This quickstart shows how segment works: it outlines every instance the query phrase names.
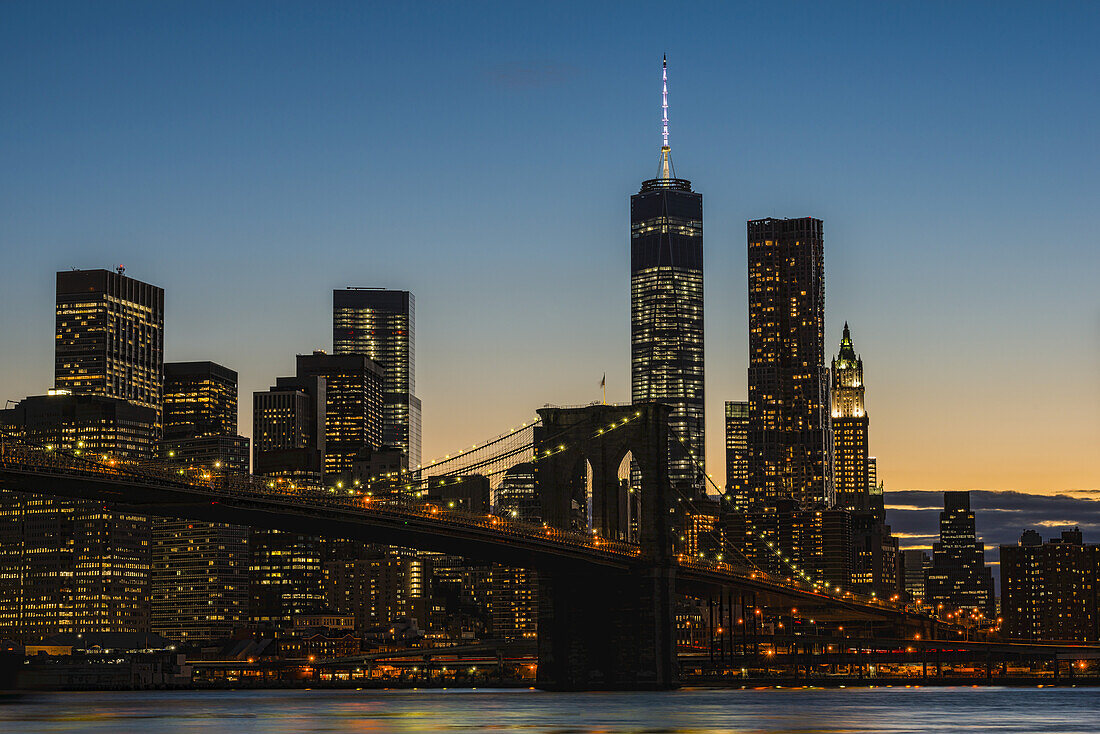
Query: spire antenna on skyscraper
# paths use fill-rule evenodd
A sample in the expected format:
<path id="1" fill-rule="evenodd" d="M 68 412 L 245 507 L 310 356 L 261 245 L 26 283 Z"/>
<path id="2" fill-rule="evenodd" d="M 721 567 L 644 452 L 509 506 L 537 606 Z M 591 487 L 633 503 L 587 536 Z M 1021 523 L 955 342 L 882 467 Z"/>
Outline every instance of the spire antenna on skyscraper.
<path id="1" fill-rule="evenodd" d="M 672 169 L 670 155 L 669 134 L 668 99 L 667 54 L 663 56 L 662 69 L 662 141 L 660 174 L 659 179 L 672 179 Z"/>

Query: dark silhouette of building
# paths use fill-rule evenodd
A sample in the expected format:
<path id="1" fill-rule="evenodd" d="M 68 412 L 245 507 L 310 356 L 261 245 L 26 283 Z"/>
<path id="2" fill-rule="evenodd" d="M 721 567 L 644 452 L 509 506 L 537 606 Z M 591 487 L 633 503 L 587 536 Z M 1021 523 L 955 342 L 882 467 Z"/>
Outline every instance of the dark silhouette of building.
<path id="1" fill-rule="evenodd" d="M 934 543 L 932 566 L 926 574 L 926 591 L 928 603 L 938 610 L 942 604 L 944 614 L 978 611 L 987 619 L 995 618 L 994 590 L 991 570 L 985 565 L 984 544 L 977 540 L 974 513 L 970 510 L 970 492 L 944 492 L 944 511 L 940 513 L 940 542 Z"/>
<path id="2" fill-rule="evenodd" d="M 164 303 L 164 289 L 124 276 L 121 266 L 117 272 L 105 270 L 58 271 L 56 280 L 55 388 L 79 395 L 101 395 L 125 400 L 156 410 L 159 422 L 162 406 Z"/>
<path id="3" fill-rule="evenodd" d="M 666 99 L 666 120 L 658 177 L 644 181 L 638 194 L 631 196 L 631 370 L 632 402 L 660 401 L 672 407 L 669 474 L 673 485 L 694 495 L 705 494 L 703 260 L 702 195 L 692 190 L 690 181 L 675 177 L 668 144 Z"/>
<path id="4" fill-rule="evenodd" d="M 153 520 L 151 595 L 151 626 L 154 631 L 176 641 L 207 641 L 228 637 L 247 623 L 248 599 L 248 528 L 220 523 L 207 523 L 172 518 Z M 238 434 L 238 396 L 237 373 L 214 362 L 165 363 L 164 412 L 164 438 L 160 452 L 166 461 L 212 474 L 247 474 L 249 470 L 249 440 Z"/>
<path id="5" fill-rule="evenodd" d="M 312 377 L 323 378 L 325 383 L 325 416 L 324 481 L 329 484 L 350 481 L 356 456 L 363 448 L 378 448 L 382 442 L 382 404 L 383 372 L 379 364 L 362 354 L 347 354 L 331 355 L 316 350 L 312 355 L 297 355 L 297 378 Z"/>
<path id="6" fill-rule="evenodd" d="M 275 385 L 265 392 L 254 392 L 253 428 L 254 474 L 269 477 L 271 483 L 295 491 L 308 491 L 322 486 L 326 445 L 326 380 L 316 375 L 278 378 Z M 321 538 L 266 529 L 253 529 L 250 533 L 249 596 L 249 622 L 254 626 L 284 629 L 292 625 L 294 616 L 317 612 L 325 606 L 322 563 L 323 554 Z"/>
<path id="7" fill-rule="evenodd" d="M 381 443 L 397 447 L 406 453 L 410 468 L 418 468 L 421 463 L 421 402 L 415 393 L 415 300 L 412 292 L 371 288 L 350 288 L 333 291 L 333 349 L 336 355 L 363 354 L 376 362 L 384 369 Z"/>
<path id="8" fill-rule="evenodd" d="M 796 219 L 765 219 L 748 221 L 749 358 L 750 484 L 753 501 L 768 504 L 791 498 L 804 506 L 832 505 L 828 384 L 825 365 L 824 331 L 825 319 L 825 282 L 822 220 L 807 217 Z"/>
<path id="9" fill-rule="evenodd" d="M 733 508 L 737 511 L 744 511 L 748 508 L 750 500 L 749 481 L 749 403 L 744 401 L 726 401 L 725 409 L 726 484 L 727 496 L 733 501 Z"/>
<path id="10" fill-rule="evenodd" d="M 98 502 L 63 500 L 49 496 L 0 491 L 0 634 L 26 641 L 64 632 L 149 632 L 150 520 L 144 516 L 112 511 Z M 156 410 L 126 401 L 97 395 L 74 395 L 60 392 L 26 398 L 11 409 L 0 411 L 0 429 L 28 442 L 89 457 L 150 460 L 154 456 L 158 431 Z"/>
<path id="11" fill-rule="evenodd" d="M 919 549 L 909 549 L 901 551 L 899 564 L 900 570 L 900 577 L 902 588 L 909 600 L 915 602 L 923 602 L 926 598 L 925 575 L 931 565 L 931 560 L 927 553 Z"/>
<path id="12" fill-rule="evenodd" d="M 1095 641 L 1100 639 L 1100 615 L 1098 611 L 1098 597 L 1100 585 L 1100 546 L 1084 543 L 1080 529 L 1074 529 L 1044 543 L 1036 531 L 1025 531 L 1018 545 L 1000 545 L 1000 560 L 1002 636 L 1037 641 Z"/>
<path id="13" fill-rule="evenodd" d="M 494 506 L 497 515 L 535 523 L 541 522 L 541 511 L 536 489 L 534 463 L 524 462 L 515 465 L 506 470 L 497 491 Z"/>
<path id="14" fill-rule="evenodd" d="M 490 482 L 488 477 L 476 474 L 444 475 L 428 478 L 427 500 L 450 510 L 462 510 L 479 514 L 489 513 L 490 507 Z"/>

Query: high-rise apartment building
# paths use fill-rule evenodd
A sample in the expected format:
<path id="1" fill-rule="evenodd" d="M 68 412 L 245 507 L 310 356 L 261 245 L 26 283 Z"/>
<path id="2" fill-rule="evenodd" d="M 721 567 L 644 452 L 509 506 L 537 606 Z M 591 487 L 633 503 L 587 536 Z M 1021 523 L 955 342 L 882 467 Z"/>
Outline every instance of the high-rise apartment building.
<path id="1" fill-rule="evenodd" d="M 736 511 L 744 511 L 749 506 L 749 403 L 744 401 L 726 401 L 725 406 L 726 489 Z"/>
<path id="2" fill-rule="evenodd" d="M 980 611 L 988 620 L 995 617 L 994 591 L 991 570 L 985 565 L 984 544 L 977 540 L 974 512 L 970 508 L 970 492 L 944 492 L 944 511 L 940 513 L 940 541 L 933 544 L 933 563 L 926 575 L 926 601 L 937 609 L 942 605 L 947 610 Z"/>
<path id="3" fill-rule="evenodd" d="M 865 406 L 865 391 L 862 360 L 855 352 L 848 325 L 845 323 L 838 355 L 833 359 L 831 375 L 832 383 L 832 415 L 835 506 L 840 509 L 855 510 L 868 510 L 870 483 L 868 444 L 868 418 Z"/>
<path id="4" fill-rule="evenodd" d="M 702 195 L 692 190 L 690 181 L 675 177 L 668 144 L 667 76 L 664 89 L 664 125 L 658 177 L 644 181 L 639 192 L 631 197 L 631 385 L 633 402 L 662 402 L 672 407 L 669 471 L 670 481 L 681 491 L 696 495 L 705 494 L 703 263 Z"/>
<path id="5" fill-rule="evenodd" d="M 340 481 L 350 481 L 356 457 L 362 450 L 381 447 L 382 441 L 383 370 L 378 364 L 364 354 L 348 354 L 330 355 L 316 350 L 312 355 L 297 355 L 297 376 L 323 378 L 325 385 L 325 434 L 324 467 L 325 481 L 330 484 Z"/>
<path id="6" fill-rule="evenodd" d="M 151 626 L 154 632 L 177 641 L 204 641 L 228 637 L 247 623 L 248 593 L 248 527 L 166 518 L 153 520 L 151 592 Z M 165 363 L 162 459 L 171 463 L 201 466 L 213 473 L 247 474 L 249 470 L 249 441 L 238 433 L 238 389 L 236 372 L 213 362 Z"/>
<path id="7" fill-rule="evenodd" d="M 832 505 L 828 380 L 824 361 L 825 291 L 823 222 L 808 217 L 796 219 L 765 219 L 748 221 L 749 363 L 748 377 L 749 405 L 750 487 L 754 503 L 768 504 L 787 498 L 806 506 Z"/>
<path id="8" fill-rule="evenodd" d="M 1100 545 L 1084 544 L 1081 530 L 1073 529 L 1045 543 L 1036 531 L 1025 531 L 1018 545 L 1000 545 L 1000 562 L 1002 635 L 1011 638 L 1041 641 L 1095 641 L 1100 639 L 1100 610 L 1098 604 L 1100 593 Z"/>
<path id="9" fill-rule="evenodd" d="M 363 354 L 376 362 L 384 369 L 383 393 L 382 444 L 401 448 L 408 457 L 409 468 L 415 469 L 421 465 L 421 402 L 415 393 L 415 300 L 412 292 L 371 288 L 350 288 L 333 292 L 333 349 L 336 355 Z"/>
<path id="10" fill-rule="evenodd" d="M 56 282 L 55 388 L 81 395 L 99 395 L 127 400 L 137 405 L 154 409 L 159 419 L 162 405 L 164 304 L 164 289 L 124 276 L 120 267 L 118 272 L 103 270 L 75 270 L 57 272 Z"/>
<path id="11" fill-rule="evenodd" d="M 64 632 L 145 632 L 149 630 L 150 521 L 145 516 L 107 510 L 101 502 L 59 499 L 49 496 L 0 491 L 0 636 L 29 641 Z M 11 409 L 0 411 L 0 425 L 5 431 L 47 448 L 81 454 L 148 460 L 154 456 L 157 436 L 157 411 L 127 401 L 95 395 L 75 395 L 59 392 L 26 398 Z"/>

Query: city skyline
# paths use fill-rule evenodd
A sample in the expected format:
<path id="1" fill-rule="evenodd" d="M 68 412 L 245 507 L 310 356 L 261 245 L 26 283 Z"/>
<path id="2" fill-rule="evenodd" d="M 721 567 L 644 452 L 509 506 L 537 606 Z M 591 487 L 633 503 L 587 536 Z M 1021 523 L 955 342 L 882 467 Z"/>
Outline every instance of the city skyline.
<path id="1" fill-rule="evenodd" d="M 289 80 L 286 95 L 263 89 L 214 127 L 213 144 L 194 139 L 210 120 L 185 103 L 208 99 L 197 75 L 162 99 L 186 106 L 178 127 L 152 126 L 197 155 L 182 177 L 136 171 L 161 159 L 142 135 L 130 147 L 108 138 L 103 152 L 116 154 L 107 190 L 77 184 L 92 175 L 82 167 L 56 191 L 42 188 L 73 164 L 43 151 L 52 133 L 74 134 L 74 146 L 95 142 L 98 124 L 114 119 L 102 100 L 88 109 L 89 121 L 57 118 L 56 127 L 33 134 L 22 127 L 55 103 L 34 99 L 3 124 L 4 150 L 16 164 L 3 176 L 6 272 L 0 277 L 8 302 L 0 327 L 13 348 L 0 356 L 7 400 L 42 394 L 50 385 L 53 273 L 70 267 L 109 268 L 122 261 L 134 277 L 166 289 L 165 361 L 213 360 L 241 373 L 241 395 L 264 389 L 292 369 L 294 355 L 332 349 L 329 292 L 349 285 L 407 289 L 419 300 L 419 395 L 424 401 L 424 455 L 428 460 L 530 418 L 536 406 L 599 401 L 599 379 L 606 371 L 609 402 L 630 399 L 625 197 L 651 172 L 658 134 L 655 74 L 660 54 L 646 45 L 611 63 L 592 53 L 568 69 L 530 62 L 532 55 L 504 43 L 479 53 L 462 119 L 488 98 L 498 116 L 450 161 L 437 148 L 401 165 L 415 139 L 383 125 L 398 152 L 346 147 L 340 153 L 317 143 L 332 121 L 298 117 L 276 131 L 306 144 L 279 158 L 263 145 L 245 145 L 227 168 L 211 161 L 218 149 L 257 125 L 255 104 L 290 109 L 305 93 L 300 80 Z M 854 95 L 860 112 L 881 107 L 880 130 L 842 131 L 854 119 L 828 105 L 821 126 L 781 125 L 758 147 L 720 143 L 723 107 L 709 95 L 714 54 L 679 41 L 667 47 L 675 74 L 670 101 L 678 163 L 707 198 L 708 468 L 721 482 L 723 401 L 744 399 L 746 300 L 741 238 L 745 220 L 762 216 L 820 216 L 828 227 L 825 262 L 830 291 L 825 343 L 836 344 L 845 319 L 856 329 L 875 389 L 867 407 L 876 416 L 871 448 L 888 491 L 908 489 L 989 489 L 1050 492 L 1097 489 L 1098 307 L 1086 294 L 1098 255 L 1087 238 L 1063 237 L 1088 215 L 1084 172 L 1094 168 L 1096 143 L 1082 134 L 1093 108 L 1076 98 L 1065 77 L 1055 92 L 1067 113 L 1066 136 L 1020 152 L 1014 146 L 1036 120 L 996 91 L 999 76 L 948 43 L 953 59 L 974 73 L 978 100 L 962 101 L 968 86 L 932 75 L 878 79 L 877 96 Z M 372 181 L 393 175 L 400 196 L 453 198 L 441 211 L 378 230 L 373 225 L 378 209 L 356 210 L 372 193 L 395 205 Z M 926 125 L 940 92 L 955 109 L 979 115 L 956 118 L 958 136 L 931 143 L 897 120 L 916 90 Z M 518 146 L 564 118 L 533 119 L 565 98 L 573 101 L 569 124 L 583 125 L 584 156 L 569 156 L 565 134 L 541 138 L 548 151 Z M 495 169 L 515 180 L 472 196 L 452 188 L 476 151 L 488 156 L 476 179 Z M 366 146 L 376 131 L 350 129 L 363 110 L 348 86 L 327 111 L 350 115 L 336 130 L 341 141 Z M 513 191 L 518 181 L 578 213 L 558 223 Z M 388 61 L 355 57 L 339 64 L 341 84 L 376 70 L 400 71 L 400 56 Z M 851 51 L 816 73 L 825 93 L 844 88 L 843 68 L 863 57 Z M 788 68 L 712 88 L 731 95 L 780 76 L 795 81 L 806 69 Z M 1035 177 L 1041 150 L 1056 157 L 1063 198 L 1051 200 L 1050 181 Z M 136 103 L 150 95 L 149 79 L 106 92 L 105 100 Z M 983 49 L 1003 54 L 1027 25 L 1021 16 Z M 937 190 L 934 165 L 916 160 L 933 151 L 957 158 Z M 269 50 L 279 23 L 271 21 L 245 37 L 246 45 Z M 60 58 L 35 74 L 54 73 L 72 60 L 73 39 L 62 35 Z M 768 171 L 774 155 L 788 167 L 801 151 L 795 181 Z M 266 169 L 276 180 L 251 197 L 243 189 Z M 556 351 L 569 356 L 569 369 L 539 367 Z M 735 138 L 743 143 L 763 126 L 742 121 Z M 815 154 L 819 144 L 853 154 L 849 160 Z M 932 63 L 917 47 L 902 43 L 902 57 Z M 0 82 L 6 95 L 26 84 L 6 73 Z M 199 192 L 208 184 L 229 197 L 226 206 Z M 293 195 L 299 217 L 274 211 Z M 304 265 L 287 268 L 286 252 L 297 247 Z M 437 178 L 413 188 L 408 169 Z M 967 178 L 967 161 L 987 172 L 982 180 Z M 1036 25 L 1041 33 L 1062 25 L 1050 15 Z M 12 48 L 30 62 L 33 48 L 23 41 Z M 1060 379 L 1037 382 L 1054 361 Z M 447 415 L 473 416 L 466 425 L 451 427 Z M 64 217 L 41 216 L 54 198 Z M 879 12 L 874 20 L 889 27 L 901 18 Z M 184 29 L 222 50 L 201 28 Z M 62 85 L 59 95 L 70 104 L 77 89 Z M 289 180 L 313 166 L 314 175 L 291 186 Z M 123 44 L 116 62 L 142 49 Z M 437 244 L 443 239 L 460 246 L 455 256 Z M 87 148 L 85 167 L 105 154 Z M 948 34 L 963 33 L 974 9 Z M 753 191 L 732 182 L 740 176 L 754 181 Z M 569 304 L 554 294 L 569 282 Z M 743 156 L 732 173 L 718 165 Z M 425 69 L 396 74 L 408 83 Z M 494 152 L 489 137 L 507 130 Z M 271 239 L 279 256 L 263 260 Z M 245 400 L 240 425 L 252 425 Z M 827 190 L 840 176 L 843 195 Z M 1044 65 L 1060 62 L 1035 50 Z M 224 325 L 213 314 L 234 313 Z"/>

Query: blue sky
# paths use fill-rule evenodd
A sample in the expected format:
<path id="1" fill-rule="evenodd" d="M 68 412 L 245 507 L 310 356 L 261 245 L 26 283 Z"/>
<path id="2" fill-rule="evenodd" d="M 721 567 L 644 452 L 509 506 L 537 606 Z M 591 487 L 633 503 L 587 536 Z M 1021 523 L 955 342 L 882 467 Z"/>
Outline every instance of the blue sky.
<path id="1" fill-rule="evenodd" d="M 418 304 L 418 386 L 424 405 L 425 457 L 450 452 L 529 418 L 537 406 L 595 401 L 605 371 L 610 401 L 629 399 L 628 198 L 658 165 L 660 54 L 669 53 L 673 160 L 704 196 L 709 465 L 722 476 L 721 403 L 746 397 L 745 219 L 811 215 L 825 219 L 829 348 L 834 351 L 846 319 L 865 362 L 872 446 L 888 489 L 992 489 L 1047 493 L 1100 488 L 1100 235 L 1097 230 L 1100 6 L 1082 3 L 650 4 L 87 3 L 0 4 L 0 378 L 4 400 L 42 392 L 51 385 L 53 272 L 64 268 L 127 266 L 128 273 L 167 290 L 166 352 L 169 360 L 213 359 L 241 372 L 242 428 L 248 434 L 250 393 L 293 371 L 293 354 L 331 346 L 331 288 L 349 285 L 411 289 Z"/>

